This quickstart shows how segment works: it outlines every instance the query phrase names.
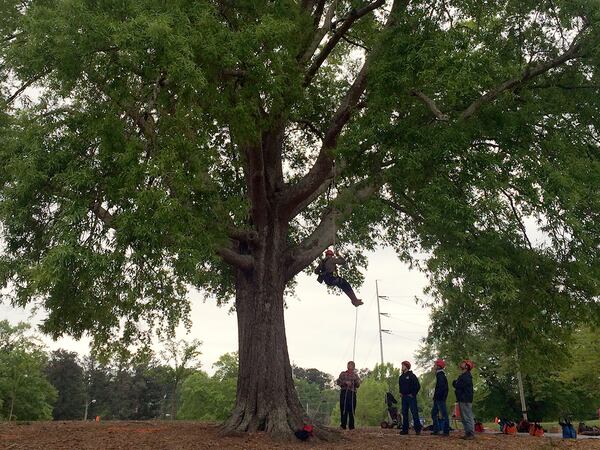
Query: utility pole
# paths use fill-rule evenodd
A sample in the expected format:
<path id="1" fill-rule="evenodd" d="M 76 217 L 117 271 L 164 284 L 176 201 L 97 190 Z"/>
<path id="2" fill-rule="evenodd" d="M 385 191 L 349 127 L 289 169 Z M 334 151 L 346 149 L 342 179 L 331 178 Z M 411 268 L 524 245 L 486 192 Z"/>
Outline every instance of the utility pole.
<path id="1" fill-rule="evenodd" d="M 88 415 L 88 409 L 90 405 L 96 403 L 96 402 L 95 398 L 88 402 L 87 398 L 88 398 L 86 393 L 86 399 L 84 415 L 83 422 L 87 421 Z"/>
<path id="2" fill-rule="evenodd" d="M 380 297 L 378 291 L 378 280 L 376 280 L 376 288 L 377 306 L 378 316 L 379 332 L 380 348 L 380 352 L 381 364 L 383 367 L 384 361 L 383 351 L 382 336 L 381 320 L 380 303 Z"/>
<path id="3" fill-rule="evenodd" d="M 517 378 L 519 391 L 521 406 L 522 416 L 524 420 L 528 421 L 527 409 L 525 399 L 522 377 L 519 360 L 518 349 L 516 349 L 517 369 L 517 374 L 516 372 Z"/>

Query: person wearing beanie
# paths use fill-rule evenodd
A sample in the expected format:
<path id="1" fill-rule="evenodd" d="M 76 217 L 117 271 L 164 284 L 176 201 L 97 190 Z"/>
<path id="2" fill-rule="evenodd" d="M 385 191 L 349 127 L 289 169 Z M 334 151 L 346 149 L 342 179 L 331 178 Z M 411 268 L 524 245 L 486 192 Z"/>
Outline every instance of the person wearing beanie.
<path id="1" fill-rule="evenodd" d="M 419 417 L 417 403 L 417 395 L 420 389 L 420 384 L 418 379 L 415 374 L 411 371 L 411 364 L 407 361 L 403 361 L 401 364 L 401 368 L 402 372 L 399 378 L 399 388 L 402 399 L 402 429 L 400 434 L 404 435 L 408 434 L 409 424 L 409 418 L 408 413 L 410 409 L 412 415 L 416 434 L 420 436 L 421 428 L 421 423 Z"/>
<path id="2" fill-rule="evenodd" d="M 433 398 L 433 405 L 431 413 L 433 426 L 432 435 L 439 435 L 441 430 L 443 436 L 449 436 L 449 420 L 446 402 L 448 394 L 448 383 L 446 375 L 444 371 L 445 363 L 441 358 L 435 361 L 433 370 L 436 372 L 436 383 Z M 440 422 L 439 416 L 441 415 L 442 425 Z M 440 431 L 440 424 L 442 428 Z"/>
<path id="3" fill-rule="evenodd" d="M 352 360 L 347 363 L 347 370 L 340 373 L 340 377 L 336 380 L 336 384 L 341 387 L 340 396 L 341 429 L 346 429 L 347 427 L 351 430 L 355 429 L 354 417 L 356 406 L 356 391 L 360 385 L 360 379 L 355 370 L 355 364 Z"/>
<path id="4" fill-rule="evenodd" d="M 472 408 L 472 404 L 474 395 L 473 384 L 471 372 L 474 366 L 473 362 L 469 360 L 464 360 L 458 365 L 462 372 L 462 373 L 457 379 L 453 381 L 453 386 L 455 389 L 456 399 L 458 403 L 462 422 L 464 428 L 465 434 L 461 439 L 474 439 L 474 420 Z"/>

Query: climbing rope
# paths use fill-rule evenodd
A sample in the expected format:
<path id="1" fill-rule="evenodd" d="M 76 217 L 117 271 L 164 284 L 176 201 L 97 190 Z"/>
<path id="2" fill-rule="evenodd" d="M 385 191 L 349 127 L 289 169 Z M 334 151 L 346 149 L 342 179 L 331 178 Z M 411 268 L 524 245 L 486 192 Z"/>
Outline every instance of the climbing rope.
<path id="1" fill-rule="evenodd" d="M 355 360 L 356 340 L 357 336 L 357 332 L 358 312 L 358 307 L 355 307 L 355 317 L 354 336 L 353 350 L 352 357 L 353 362 Z"/>
<path id="2" fill-rule="evenodd" d="M 331 204 L 331 192 L 334 188 L 337 192 L 336 179 L 336 166 L 334 160 L 332 165 L 333 169 L 332 183 L 329 185 L 326 196 L 328 205 L 333 209 L 333 207 Z M 337 239 L 337 224 L 334 216 L 332 245 L 335 250 Z"/>

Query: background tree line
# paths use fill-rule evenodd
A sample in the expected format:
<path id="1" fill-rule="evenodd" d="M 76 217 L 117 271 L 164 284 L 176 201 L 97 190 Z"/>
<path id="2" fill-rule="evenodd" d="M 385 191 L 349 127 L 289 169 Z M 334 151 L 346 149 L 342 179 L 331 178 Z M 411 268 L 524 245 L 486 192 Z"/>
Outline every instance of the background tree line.
<path id="1" fill-rule="evenodd" d="M 108 360 L 81 355 L 63 349 L 48 352 L 27 324 L 12 325 L 7 321 L 0 321 L 0 419 L 5 420 L 82 420 L 87 412 L 89 420 L 97 416 L 111 420 L 180 419 L 210 421 L 223 421 L 228 417 L 235 400 L 238 371 L 237 353 L 226 353 L 213 365 L 214 373 L 210 375 L 200 367 L 200 341 L 166 340 L 162 352 L 118 353 Z M 582 420 L 593 419 L 600 404 L 600 378 L 594 368 L 600 364 L 600 343 L 594 330 L 583 328 L 576 332 L 563 356 L 540 354 L 535 361 L 521 359 L 527 405 L 531 419 L 554 420 L 567 413 Z M 502 353 L 494 338 L 472 339 L 472 357 L 478 364 L 474 371 L 476 416 L 486 422 L 497 416 L 516 418 L 520 416 L 520 405 L 515 374 L 516 366 L 514 356 Z M 335 426 L 339 419 L 339 392 L 335 385 L 335 377 L 317 369 L 293 366 L 293 375 L 299 398 L 309 415 L 315 422 Z M 389 391 L 398 399 L 399 368 L 389 363 L 360 371 L 363 382 L 358 392 L 357 421 L 358 426 L 376 426 L 387 417 L 384 395 Z M 428 418 L 435 381 L 433 372 L 428 370 L 435 355 L 446 347 L 427 343 L 418 356 L 419 365 L 426 369 L 420 377 L 422 387 L 418 400 L 423 417 Z M 448 355 L 447 375 L 450 382 L 459 375 L 455 355 Z M 454 404 L 454 394 L 451 388 L 448 403 Z"/>
<path id="2" fill-rule="evenodd" d="M 235 400 L 238 371 L 238 353 L 225 353 L 213 366 L 214 374 L 210 375 L 202 369 L 199 359 L 201 342 L 197 341 L 168 340 L 163 343 L 164 350 L 156 353 L 147 350 L 133 354 L 126 351 L 116 352 L 109 358 L 85 356 L 63 349 L 49 352 L 28 325 L 23 323 L 14 326 L 5 320 L 0 322 L 0 420 L 82 420 L 87 415 L 88 420 L 98 416 L 106 420 L 186 419 L 190 420 L 223 421 L 229 414 Z M 307 406 L 316 420 L 327 423 L 337 399 L 332 376 L 316 369 L 305 369 L 294 366 L 296 386 L 302 403 Z"/>

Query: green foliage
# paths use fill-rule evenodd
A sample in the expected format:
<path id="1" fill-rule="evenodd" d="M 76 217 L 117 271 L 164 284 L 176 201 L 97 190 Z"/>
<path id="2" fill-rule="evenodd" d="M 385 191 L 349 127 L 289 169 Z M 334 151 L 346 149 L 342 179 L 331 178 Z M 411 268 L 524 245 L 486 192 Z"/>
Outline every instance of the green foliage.
<path id="1" fill-rule="evenodd" d="M 333 377 L 329 374 L 320 371 L 314 368 L 304 369 L 298 366 L 292 365 L 292 369 L 294 378 L 308 381 L 309 382 L 318 385 L 319 389 L 323 390 L 327 388 L 331 388 L 333 384 Z"/>
<path id="2" fill-rule="evenodd" d="M 180 396 L 181 400 L 177 415 L 177 419 L 211 421 L 223 421 L 228 417 L 234 404 L 237 384 L 238 362 L 237 353 L 228 353 L 221 356 L 213 366 L 217 370 L 211 378 L 204 372 L 197 370 L 186 378 L 182 385 Z"/>
<path id="3" fill-rule="evenodd" d="M 46 376 L 49 382 L 56 390 L 58 396 L 52 412 L 52 418 L 56 420 L 79 420 L 83 418 L 86 399 L 85 390 L 86 390 L 83 367 L 80 364 L 78 355 L 73 352 L 69 352 L 65 350 L 58 350 L 51 353 L 48 363 L 45 369 Z"/>
<path id="4" fill-rule="evenodd" d="M 315 368 L 306 369 L 293 365 L 293 374 L 294 382 L 299 401 L 304 408 L 308 416 L 315 423 L 326 425 L 330 424 L 332 411 L 339 402 L 339 391 L 333 389 L 333 377 L 329 374 L 322 372 Z"/>
<path id="5" fill-rule="evenodd" d="M 29 326 L 24 322 L 12 327 L 8 321 L 4 320 L 0 322 L 0 398 L 2 402 L 0 414 L 8 420 L 47 420 L 52 418 L 52 405 L 57 397 L 57 392 L 47 380 L 43 372 L 48 357 L 37 338 L 28 334 Z"/>
<path id="6" fill-rule="evenodd" d="M 388 384 L 384 381 L 380 381 L 375 378 L 366 378 L 363 382 L 358 390 L 357 395 L 356 420 L 357 426 L 375 426 L 379 425 L 381 421 L 387 418 L 387 407 L 385 403 L 385 395 L 388 390 Z"/>
<path id="7" fill-rule="evenodd" d="M 210 377 L 203 372 L 197 371 L 189 376 L 184 382 L 181 389 L 181 405 L 178 411 L 177 418 L 188 420 L 217 421 L 225 419 L 231 411 L 235 399 L 236 387 L 236 379 L 229 379 L 220 381 Z"/>
<path id="8" fill-rule="evenodd" d="M 233 379 L 237 379 L 239 370 L 239 363 L 238 352 L 232 353 L 227 353 L 220 356 L 216 363 L 215 362 L 212 367 L 216 369 L 214 376 L 217 380 Z"/>
<path id="9" fill-rule="evenodd" d="M 520 367 L 522 373 L 526 403 L 530 420 L 554 420 L 567 414 L 585 421 L 593 417 L 600 399 L 597 388 L 597 380 L 591 369 L 597 362 L 597 341 L 593 330 L 586 328 L 576 331 L 572 340 L 568 341 L 563 354 L 549 353 L 543 355 L 525 351 L 524 347 L 519 347 L 517 360 L 515 351 L 508 354 L 504 353 L 502 336 L 473 336 L 468 343 L 470 347 L 469 357 L 475 361 L 476 367 L 473 373 L 475 393 L 474 406 L 475 417 L 491 422 L 496 416 L 515 419 L 521 417 L 521 407 L 516 374 Z M 422 377 L 422 391 L 418 399 L 426 409 L 430 406 L 435 381 L 431 373 L 425 373 Z M 457 364 L 463 357 L 447 360 L 446 372 L 450 383 L 458 376 Z M 427 367 L 434 359 L 431 346 L 426 346 L 420 351 L 419 360 L 420 365 Z M 454 403 L 454 392 L 450 386 L 448 404 Z M 453 348 L 447 342 L 440 348 Z"/>
<path id="10" fill-rule="evenodd" d="M 600 378 L 593 368 L 600 364 L 600 342 L 598 338 L 598 329 L 584 327 L 578 330 L 570 347 L 570 356 L 567 362 L 558 371 L 559 382 L 571 389 L 575 394 L 577 402 L 570 401 L 563 411 L 570 412 L 582 419 L 592 418 L 600 405 Z"/>

